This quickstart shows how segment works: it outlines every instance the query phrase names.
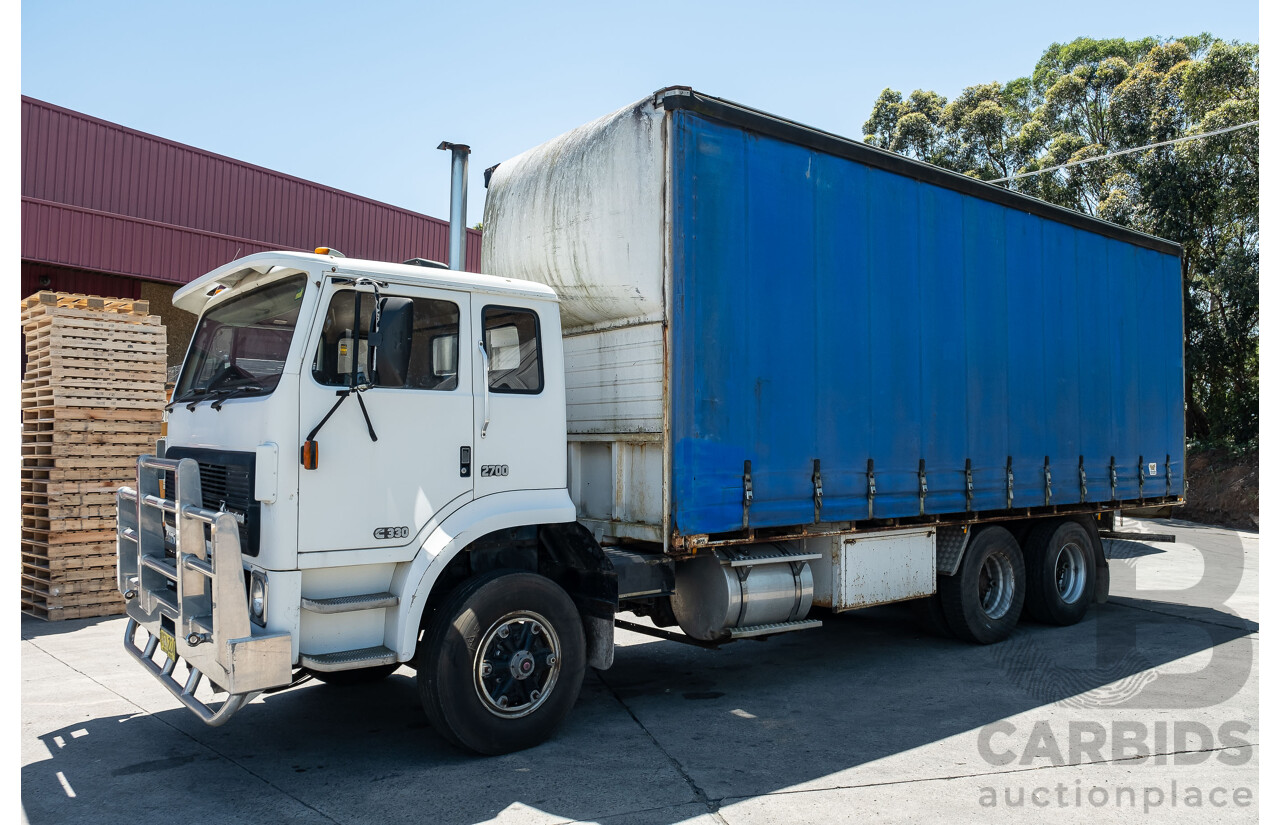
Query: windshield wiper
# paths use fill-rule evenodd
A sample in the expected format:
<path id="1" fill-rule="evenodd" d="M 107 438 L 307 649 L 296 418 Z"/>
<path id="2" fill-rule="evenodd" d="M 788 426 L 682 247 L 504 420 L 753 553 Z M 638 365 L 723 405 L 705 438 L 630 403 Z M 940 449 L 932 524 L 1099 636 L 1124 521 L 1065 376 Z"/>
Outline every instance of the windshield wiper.
<path id="1" fill-rule="evenodd" d="M 214 389 L 206 388 L 202 390 L 197 390 L 194 396 L 177 399 L 172 403 L 178 403 L 182 401 L 187 401 L 186 408 L 193 412 L 200 402 L 220 396 L 226 396 L 219 400 L 224 401 L 233 396 L 249 391 L 261 391 L 265 388 L 255 380 L 250 379 L 234 386 L 227 386 Z M 216 403 L 214 409 L 220 409 L 222 403 Z"/>
<path id="2" fill-rule="evenodd" d="M 194 411 L 199 402 L 212 397 L 213 393 L 209 392 L 201 391 L 189 400 L 186 406 L 188 411 Z"/>
<path id="3" fill-rule="evenodd" d="M 221 396 L 211 404 L 211 408 L 216 411 L 220 410 L 227 400 L 249 392 L 259 392 L 263 390 L 262 386 L 256 383 L 230 388 L 226 388 L 213 391 L 213 394 Z"/>

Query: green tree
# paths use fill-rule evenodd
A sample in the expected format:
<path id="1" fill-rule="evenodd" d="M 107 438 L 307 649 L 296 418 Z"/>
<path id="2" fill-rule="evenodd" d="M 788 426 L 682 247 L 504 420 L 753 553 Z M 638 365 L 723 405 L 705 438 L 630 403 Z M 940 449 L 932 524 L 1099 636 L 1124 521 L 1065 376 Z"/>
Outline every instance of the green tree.
<path id="1" fill-rule="evenodd" d="M 950 103 L 934 92 L 918 90 L 906 98 L 891 88 L 881 93 L 864 128 L 866 142 L 986 180 L 999 180 L 1012 189 L 1178 242 L 1184 246 L 1184 302 L 1187 343 L 1187 432 L 1191 439 L 1245 443 L 1258 435 L 1258 286 L 1259 282 L 1258 129 L 1249 128 L 1085 163 L 1080 162 L 1123 150 L 1213 131 L 1258 120 L 1259 80 L 1257 45 L 1228 43 L 1203 33 L 1165 41 L 1081 38 L 1047 48 L 1028 77 L 967 87 Z"/>
<path id="2" fill-rule="evenodd" d="M 1017 172 L 1026 153 L 1020 137 L 1033 115 L 1029 84 L 1024 77 L 1003 85 L 994 82 L 966 88 L 943 112 L 942 125 L 945 133 L 944 140 L 954 161 L 954 167 L 983 180 L 1002 178 Z"/>
<path id="3" fill-rule="evenodd" d="M 1159 148 L 1123 158 L 1124 180 L 1114 210 L 1109 203 L 1101 215 L 1183 244 L 1185 251 L 1184 305 L 1186 310 L 1188 435 L 1208 440 L 1249 441 L 1258 435 L 1259 131 L 1254 127 Z M 1186 135 L 1206 133 L 1259 119 L 1258 49 L 1253 44 L 1231 44 L 1200 38 L 1166 44 L 1154 49 L 1118 90 L 1112 110 L 1121 142 L 1139 146 Z"/>

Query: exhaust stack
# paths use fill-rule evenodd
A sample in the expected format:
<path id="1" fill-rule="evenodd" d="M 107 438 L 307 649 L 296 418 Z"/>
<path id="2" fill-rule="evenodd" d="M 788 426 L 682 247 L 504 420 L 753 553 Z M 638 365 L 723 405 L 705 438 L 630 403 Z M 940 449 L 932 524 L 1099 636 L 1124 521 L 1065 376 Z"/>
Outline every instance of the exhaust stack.
<path id="1" fill-rule="evenodd" d="M 450 143 L 443 140 L 437 148 L 452 152 L 449 249 L 449 269 L 461 271 L 465 268 L 468 158 L 471 150 L 468 145 Z"/>

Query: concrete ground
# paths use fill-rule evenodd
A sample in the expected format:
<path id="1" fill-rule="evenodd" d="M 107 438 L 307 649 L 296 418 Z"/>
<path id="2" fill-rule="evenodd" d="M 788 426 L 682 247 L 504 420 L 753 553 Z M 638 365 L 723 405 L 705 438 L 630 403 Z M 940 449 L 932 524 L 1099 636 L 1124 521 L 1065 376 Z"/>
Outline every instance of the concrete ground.
<path id="1" fill-rule="evenodd" d="M 474 758 L 449 747 L 427 726 L 408 667 L 378 685 L 338 689 L 313 682 L 257 700 L 223 728 L 207 729 L 122 651 L 123 619 L 22 623 L 22 803 L 30 823 L 139 823 L 163 817 L 198 822 L 400 823 L 551 822 L 731 823 L 895 821 L 1010 822 L 1044 815 L 1059 821 L 1121 821 L 1144 811 L 1159 821 L 1252 821 L 1258 817 L 1258 535 L 1168 521 L 1130 522 L 1124 529 L 1176 533 L 1178 543 L 1111 542 L 1113 598 L 1071 629 L 1023 622 L 1011 640 L 983 648 L 928 636 L 917 629 L 906 606 L 887 606 L 829 618 L 822 629 L 706 650 L 620 631 L 616 665 L 604 674 L 589 671 L 578 705 L 554 740 L 528 751 L 497 758 Z"/>

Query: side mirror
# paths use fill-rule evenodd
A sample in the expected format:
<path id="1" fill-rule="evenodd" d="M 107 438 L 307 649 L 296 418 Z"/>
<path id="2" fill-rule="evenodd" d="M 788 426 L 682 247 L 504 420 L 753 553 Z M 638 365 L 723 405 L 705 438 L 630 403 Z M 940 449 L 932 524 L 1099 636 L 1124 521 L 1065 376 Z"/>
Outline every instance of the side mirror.
<path id="1" fill-rule="evenodd" d="M 412 350 L 414 307 L 412 299 L 401 297 L 380 298 L 380 321 L 378 327 L 370 337 L 376 348 L 372 348 L 371 358 L 376 358 L 376 385 L 384 387 L 403 387 L 407 384 L 409 364 Z"/>

